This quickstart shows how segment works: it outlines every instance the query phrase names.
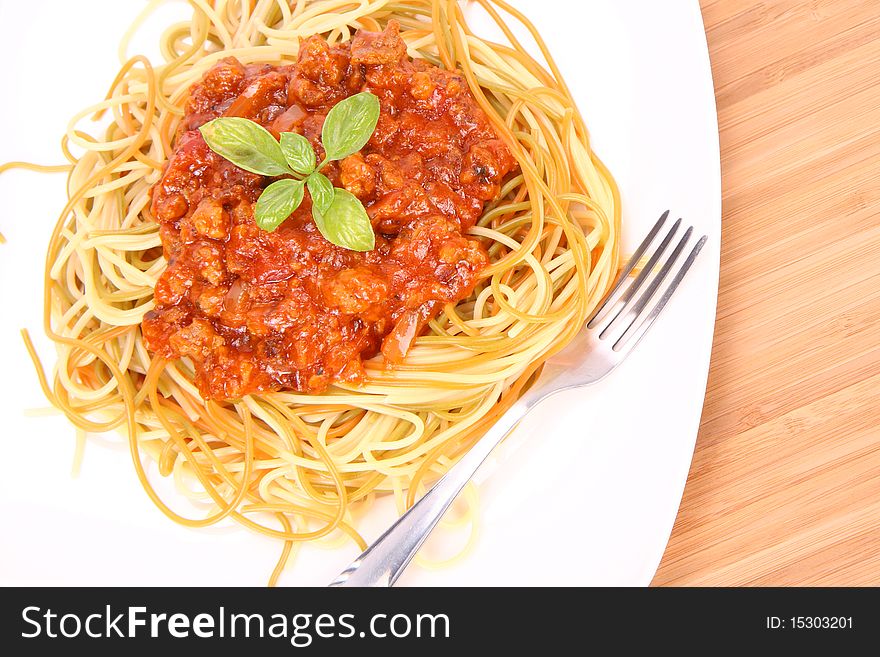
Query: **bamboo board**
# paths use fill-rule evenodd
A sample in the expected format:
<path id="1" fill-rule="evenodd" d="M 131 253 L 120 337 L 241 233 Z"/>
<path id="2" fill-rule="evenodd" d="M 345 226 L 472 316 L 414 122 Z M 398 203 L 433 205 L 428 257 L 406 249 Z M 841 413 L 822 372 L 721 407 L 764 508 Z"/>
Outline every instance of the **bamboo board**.
<path id="1" fill-rule="evenodd" d="M 655 585 L 880 585 L 880 3 L 876 0 L 791 1 L 705 0 L 701 2 L 711 58 L 717 99 L 722 160 L 723 216 L 719 301 L 710 375 L 696 453 L 670 542 L 654 581 Z"/>

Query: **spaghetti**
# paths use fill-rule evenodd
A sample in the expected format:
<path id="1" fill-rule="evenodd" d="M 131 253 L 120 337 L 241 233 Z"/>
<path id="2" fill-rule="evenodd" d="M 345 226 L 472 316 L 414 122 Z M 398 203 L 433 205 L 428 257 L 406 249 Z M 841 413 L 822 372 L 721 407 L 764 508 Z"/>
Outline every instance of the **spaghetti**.
<path id="1" fill-rule="evenodd" d="M 586 126 L 540 35 L 523 15 L 499 0 L 477 0 L 508 41 L 498 45 L 471 32 L 461 6 L 453 0 L 213 0 L 191 0 L 192 20 L 167 28 L 160 44 L 165 63 L 156 67 L 143 56 L 126 58 L 127 41 L 162 0 L 153 0 L 126 34 L 119 50 L 123 63 L 106 99 L 73 117 L 61 145 L 70 164 L 69 199 L 52 234 L 46 259 L 45 330 L 57 347 L 58 361 L 50 382 L 26 333 L 24 337 L 47 397 L 83 432 L 124 431 L 136 471 L 149 497 L 171 520 L 198 528 L 228 519 L 283 542 L 282 554 L 269 582 L 274 585 L 297 544 L 334 535 L 365 547 L 356 525 L 377 495 L 394 495 L 400 511 L 474 444 L 540 372 L 542 362 L 570 341 L 611 284 L 618 262 L 620 201 L 613 179 L 591 150 Z M 187 360 L 165 361 L 146 350 L 140 327 L 145 314 L 154 308 L 153 287 L 168 264 L 160 255 L 159 227 L 150 212 L 150 189 L 162 176 L 190 88 L 219 60 L 232 56 L 245 64 L 295 62 L 301 39 L 318 33 L 331 44 L 348 41 L 356 30 L 382 31 L 392 19 L 397 21 L 409 55 L 461 73 L 479 105 L 520 165 L 469 232 L 486 246 L 490 260 L 470 297 L 445 307 L 413 345 L 401 366 L 386 369 L 380 357 L 365 362 L 363 384 L 336 383 L 320 395 L 281 391 L 224 401 L 203 400 L 194 384 L 193 366 Z M 211 506 L 205 517 L 185 517 L 160 498 L 147 476 L 145 460 L 156 462 L 160 475 L 173 476 L 190 498 Z M 547 63 L 535 62 L 502 18 L 502 11 L 525 26 Z M 100 139 L 78 130 L 80 119 L 109 114 L 109 127 Z"/>

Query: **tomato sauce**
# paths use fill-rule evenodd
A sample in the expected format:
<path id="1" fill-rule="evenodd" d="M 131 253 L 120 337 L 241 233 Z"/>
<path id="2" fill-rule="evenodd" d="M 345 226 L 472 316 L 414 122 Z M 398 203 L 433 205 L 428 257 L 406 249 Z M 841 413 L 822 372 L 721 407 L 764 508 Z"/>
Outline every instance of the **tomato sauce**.
<path id="1" fill-rule="evenodd" d="M 187 357 L 194 364 L 199 391 L 206 399 L 229 399 L 261 391 L 286 390 L 319 393 L 335 382 L 360 382 L 365 374 L 362 361 L 381 352 L 389 363 L 400 363 L 414 340 L 444 304 L 468 297 L 489 257 L 480 242 L 464 234 L 480 216 L 485 202 L 497 197 L 503 177 L 517 166 L 459 74 L 408 58 L 394 22 L 382 33 L 358 32 L 350 42 L 331 47 L 318 36 L 302 41 L 297 63 L 288 66 L 244 65 L 232 57 L 218 62 L 191 90 L 173 154 L 152 193 L 152 211 L 158 223 L 167 265 L 155 288 L 155 309 L 145 316 L 142 327 L 147 348 L 168 359 Z M 219 116 L 241 116 L 258 122 L 276 135 L 289 130 L 307 136 L 322 160 L 321 130 L 326 114 L 337 102 L 363 90 L 377 95 L 382 109 L 376 131 L 362 151 L 323 169 L 335 186 L 347 189 L 364 203 L 376 235 L 376 249 L 361 254 L 328 243 L 314 225 L 308 192 L 301 206 L 273 232 L 262 231 L 254 222 L 253 207 L 263 189 L 274 180 L 239 169 L 208 148 L 197 127 Z"/>

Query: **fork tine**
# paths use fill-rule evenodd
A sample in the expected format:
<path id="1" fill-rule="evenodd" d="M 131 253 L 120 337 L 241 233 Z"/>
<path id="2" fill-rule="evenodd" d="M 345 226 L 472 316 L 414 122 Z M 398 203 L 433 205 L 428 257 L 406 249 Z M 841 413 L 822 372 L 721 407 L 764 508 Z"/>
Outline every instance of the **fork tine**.
<path id="1" fill-rule="evenodd" d="M 644 253 L 661 229 L 669 215 L 670 211 L 666 210 L 659 218 L 648 234 L 633 254 L 621 272 L 615 284 L 604 300 L 596 309 L 587 324 L 587 328 L 592 328 L 596 321 L 602 313 L 606 306 L 610 307 L 610 303 L 620 289 L 642 257 Z"/>
<path id="2" fill-rule="evenodd" d="M 637 321 L 645 305 L 643 305 L 631 324 L 615 343 L 612 348 L 617 352 L 629 342 L 631 348 L 635 347 L 657 318 L 677 288 L 692 265 L 700 251 L 708 239 L 708 235 L 703 235 L 693 248 L 658 302 L 641 322 Z M 681 249 L 677 248 L 663 268 L 669 268 L 679 254 Z M 634 340 L 629 340 L 635 333 L 639 333 Z M 683 240 L 679 247 L 685 246 Z M 644 301 L 646 305 L 650 297 Z"/>
<path id="3" fill-rule="evenodd" d="M 616 323 L 619 317 L 623 314 L 633 297 L 652 274 L 658 262 L 665 252 L 681 224 L 680 217 L 673 225 L 633 282 L 627 288 L 615 305 L 620 305 L 612 318 L 608 320 L 605 327 L 598 337 L 603 338 L 612 325 Z"/>
<path id="4" fill-rule="evenodd" d="M 635 322 L 647 305 L 659 287 L 668 275 L 678 257 L 689 240 L 694 228 L 690 225 L 660 270 L 654 277 L 646 289 L 639 297 L 627 312 L 627 316 L 632 318 L 630 325 Z"/>

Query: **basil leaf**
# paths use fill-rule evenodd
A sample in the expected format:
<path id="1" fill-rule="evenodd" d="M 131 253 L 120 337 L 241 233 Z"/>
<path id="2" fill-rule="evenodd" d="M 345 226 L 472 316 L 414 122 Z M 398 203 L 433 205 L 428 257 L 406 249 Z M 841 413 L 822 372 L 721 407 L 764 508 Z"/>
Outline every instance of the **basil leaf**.
<path id="1" fill-rule="evenodd" d="M 362 92 L 342 100 L 331 109 L 325 119 L 322 130 L 322 141 L 327 160 L 340 160 L 362 149 L 374 132 L 379 117 L 380 107 L 378 98 L 370 92 Z"/>
<path id="2" fill-rule="evenodd" d="M 326 239 L 336 245 L 348 249 L 356 251 L 369 251 L 375 248 L 375 236 L 368 216 L 363 205 L 354 195 L 344 189 L 338 188 L 334 190 L 334 197 L 330 206 L 325 213 L 321 213 L 316 207 L 312 207 L 312 215 L 319 230 Z"/>
<path id="3" fill-rule="evenodd" d="M 259 227 L 269 232 L 273 231 L 298 208 L 302 201 L 304 193 L 304 182 L 290 179 L 283 179 L 273 183 L 265 188 L 258 200 L 255 209 L 255 221 Z"/>
<path id="4" fill-rule="evenodd" d="M 305 175 L 310 174 L 316 168 L 316 156 L 313 148 L 308 139 L 301 135 L 291 132 L 285 132 L 280 134 L 280 146 L 287 163 L 294 172 Z"/>
<path id="5" fill-rule="evenodd" d="M 212 150 L 240 168 L 253 173 L 268 176 L 278 176 L 290 173 L 280 145 L 266 129 L 253 121 L 239 117 L 226 117 L 215 119 L 203 125 L 199 129 L 207 144 Z"/>
<path id="6" fill-rule="evenodd" d="M 319 172 L 315 171 L 308 176 L 306 182 L 312 201 L 313 207 L 318 209 L 319 213 L 326 213 L 334 198 L 335 192 L 333 185 L 327 177 Z"/>

